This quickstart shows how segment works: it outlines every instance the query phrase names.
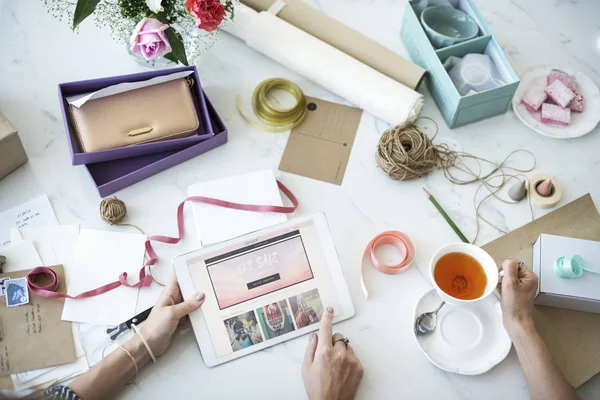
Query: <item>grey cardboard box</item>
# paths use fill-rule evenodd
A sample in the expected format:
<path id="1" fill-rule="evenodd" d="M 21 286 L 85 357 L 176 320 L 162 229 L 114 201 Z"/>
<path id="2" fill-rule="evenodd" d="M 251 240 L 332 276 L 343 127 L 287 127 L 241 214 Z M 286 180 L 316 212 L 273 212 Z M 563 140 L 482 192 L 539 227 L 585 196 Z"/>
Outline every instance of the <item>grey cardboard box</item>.
<path id="1" fill-rule="evenodd" d="M 0 180 L 20 166 L 25 163 L 28 159 L 16 129 L 0 111 Z"/>

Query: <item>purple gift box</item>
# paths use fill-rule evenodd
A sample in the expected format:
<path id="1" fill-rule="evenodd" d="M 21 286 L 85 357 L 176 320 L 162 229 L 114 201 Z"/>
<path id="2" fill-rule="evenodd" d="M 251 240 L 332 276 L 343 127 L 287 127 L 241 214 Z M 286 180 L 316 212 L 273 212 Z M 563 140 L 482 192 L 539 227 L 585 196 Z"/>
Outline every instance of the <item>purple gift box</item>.
<path id="1" fill-rule="evenodd" d="M 208 98 L 203 94 L 212 130 L 215 133 L 213 137 L 181 150 L 175 150 L 116 160 L 90 164 L 85 165 L 95 183 L 101 197 L 105 197 L 142 180 L 221 145 L 227 143 L 227 129 Z"/>
<path id="2" fill-rule="evenodd" d="M 118 76 L 81 81 L 62 83 L 58 85 L 58 92 L 61 109 L 73 165 L 77 165 L 95 163 L 157 153 L 162 154 L 169 151 L 184 149 L 213 137 L 214 133 L 209 120 L 209 115 L 196 67 L 190 66 Z M 156 77 L 184 71 L 193 71 L 193 76 L 195 83 L 192 93 L 198 116 L 201 123 L 196 133 L 188 137 L 140 144 L 113 149 L 91 152 L 82 152 L 77 136 L 68 116 L 69 105 L 65 98 L 68 96 L 93 92 L 110 86 L 125 82 L 136 82 L 145 81 Z"/>

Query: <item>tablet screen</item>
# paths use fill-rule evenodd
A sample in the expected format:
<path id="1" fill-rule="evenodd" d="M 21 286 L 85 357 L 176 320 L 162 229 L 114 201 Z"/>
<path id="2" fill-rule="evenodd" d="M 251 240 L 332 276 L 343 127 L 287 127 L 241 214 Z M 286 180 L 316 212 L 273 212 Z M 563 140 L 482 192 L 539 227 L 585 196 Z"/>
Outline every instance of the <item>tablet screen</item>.
<path id="1" fill-rule="evenodd" d="M 314 222 L 310 220 L 281 230 L 236 243 L 188 260 L 187 264 L 195 289 L 207 293 L 203 312 L 217 358 L 286 334 L 319 322 L 325 306 L 338 307 L 338 300 Z"/>

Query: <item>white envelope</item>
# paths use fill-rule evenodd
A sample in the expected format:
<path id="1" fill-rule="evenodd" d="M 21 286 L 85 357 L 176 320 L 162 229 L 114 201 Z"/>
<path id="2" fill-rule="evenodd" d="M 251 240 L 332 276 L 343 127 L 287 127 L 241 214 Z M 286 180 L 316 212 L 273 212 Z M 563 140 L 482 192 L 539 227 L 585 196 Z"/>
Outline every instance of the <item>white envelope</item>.
<path id="1" fill-rule="evenodd" d="M 79 236 L 67 289 L 69 295 L 78 295 L 82 293 L 116 281 L 123 272 L 127 272 L 132 283 L 137 282 L 139 272 L 144 260 L 146 235 L 138 234 L 82 229 Z M 110 291 L 94 297 L 79 299 L 66 299 L 61 319 L 68 321 L 81 322 L 99 325 L 117 325 L 134 316 L 137 300 L 138 289 L 120 286 Z"/>
<path id="2" fill-rule="evenodd" d="M 212 244 L 223 241 L 284 222 L 288 219 L 285 214 L 269 212 L 260 212 L 236 210 L 202 203 L 193 203 L 192 207 L 199 235 L 203 245 Z M 266 205 L 283 206 L 282 201 L 276 181 L 272 170 L 264 170 L 237 176 L 191 185 L 188 189 L 189 195 L 209 197 L 232 202 L 256 205 Z"/>
<path id="3" fill-rule="evenodd" d="M 42 261 L 42 265 L 49 266 L 58 264 L 63 265 L 68 287 L 71 274 L 72 276 L 73 259 L 79 235 L 79 225 L 58 225 L 56 226 L 37 226 L 11 230 L 11 242 L 16 243 L 22 240 L 31 241 L 35 247 Z"/>
<path id="4" fill-rule="evenodd" d="M 6 257 L 6 263 L 3 267 L 3 272 L 13 272 L 23 270 L 31 269 L 35 267 L 43 265 L 42 261 L 39 256 L 32 242 L 30 241 L 21 241 L 1 250 L 1 254 Z"/>

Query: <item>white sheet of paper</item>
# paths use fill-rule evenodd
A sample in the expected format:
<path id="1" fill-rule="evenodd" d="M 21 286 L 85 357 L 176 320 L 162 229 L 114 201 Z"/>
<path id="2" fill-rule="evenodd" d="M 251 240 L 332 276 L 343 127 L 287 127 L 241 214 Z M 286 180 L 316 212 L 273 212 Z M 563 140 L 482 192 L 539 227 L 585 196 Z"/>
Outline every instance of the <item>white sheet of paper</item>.
<path id="1" fill-rule="evenodd" d="M 135 281 L 144 260 L 146 236 L 141 234 L 82 229 L 79 236 L 72 265 L 72 272 L 68 282 L 68 294 L 75 295 L 88 291 L 109 283 L 117 281 L 120 274 L 126 271 Z M 61 319 L 68 321 L 81 322 L 99 325 L 116 325 L 135 316 L 138 289 L 121 286 L 110 291 L 97 296 L 83 299 L 66 299 Z"/>
<path id="2" fill-rule="evenodd" d="M 285 222 L 287 218 L 285 214 L 268 212 L 259 212 L 236 210 L 200 203 L 193 203 L 192 207 L 199 235 L 203 245 L 213 244 L 274 225 Z M 272 169 L 259 171 L 223 179 L 190 185 L 188 189 L 189 194 L 193 196 L 204 196 L 232 202 L 259 205 L 270 205 L 283 206 L 282 200 Z"/>
<path id="3" fill-rule="evenodd" d="M 57 265 L 59 264 L 63 265 L 68 287 L 72 275 L 73 259 L 79 235 L 79 225 L 59 225 L 57 226 L 50 226 L 28 227 L 20 229 L 11 229 L 11 240 L 14 244 L 20 240 L 31 241 L 45 266 Z"/>
<path id="4" fill-rule="evenodd" d="M 23 228 L 29 226 L 58 225 L 59 224 L 49 200 L 45 194 L 39 197 L 18 206 L 12 208 L 0 213 L 0 248 L 4 247 L 10 244 L 10 230 L 13 228 Z"/>
<path id="5" fill-rule="evenodd" d="M 95 92 L 71 96 L 66 97 L 68 103 L 78 108 L 90 100 L 97 99 L 137 89 L 162 83 L 186 77 L 193 73 L 192 71 L 185 71 L 153 78 L 139 82 L 124 82 L 101 89 Z"/>
<path id="6" fill-rule="evenodd" d="M 103 356 L 106 356 L 114 346 L 123 343 L 133 335 L 133 331 L 129 330 L 119 335 L 114 342 L 110 340 L 106 332 L 106 327 L 88 324 L 79 324 L 79 337 L 86 354 L 88 364 L 91 366 L 95 365 L 102 360 Z"/>
<path id="7" fill-rule="evenodd" d="M 2 249 L 2 253 L 6 258 L 6 263 L 3 267 L 3 272 L 12 272 L 31 269 L 37 266 L 43 265 L 42 261 L 39 256 L 32 242 L 30 241 L 21 241 L 8 247 Z"/>

